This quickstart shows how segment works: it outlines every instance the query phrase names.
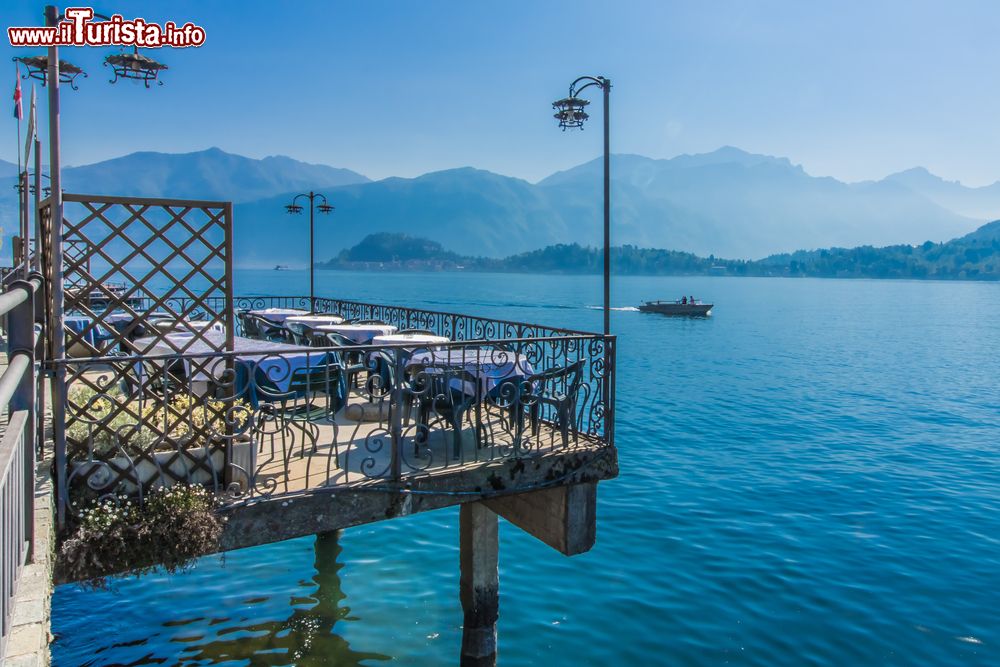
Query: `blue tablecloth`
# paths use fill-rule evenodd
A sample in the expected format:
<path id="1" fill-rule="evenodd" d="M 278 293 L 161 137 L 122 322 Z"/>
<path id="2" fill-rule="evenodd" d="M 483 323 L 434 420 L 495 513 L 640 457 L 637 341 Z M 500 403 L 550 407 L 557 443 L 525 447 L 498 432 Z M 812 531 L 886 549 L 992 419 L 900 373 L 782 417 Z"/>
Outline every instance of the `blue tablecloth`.
<path id="1" fill-rule="evenodd" d="M 93 320 L 90 316 L 70 315 L 66 315 L 64 318 L 65 327 L 77 335 L 82 335 L 83 340 L 95 348 L 99 348 L 102 342 L 113 338 L 112 334 L 100 324 L 93 325 Z"/>
<path id="2" fill-rule="evenodd" d="M 253 370 L 258 383 L 263 377 L 282 392 L 287 392 L 294 372 L 299 369 L 321 366 L 329 355 L 325 352 L 316 352 L 312 348 L 239 337 L 234 337 L 235 360 Z M 142 338 L 135 341 L 136 347 L 148 354 L 207 354 L 214 353 L 224 346 L 225 338 L 223 334 L 213 331 L 198 339 L 192 334 L 171 334 Z M 225 368 L 224 360 L 207 358 L 185 361 L 190 381 L 207 381 L 221 378 Z"/>
<path id="3" fill-rule="evenodd" d="M 249 311 L 251 314 L 259 316 L 276 323 L 283 323 L 288 317 L 309 315 L 308 311 L 300 309 L 290 308 L 283 308 L 273 307 L 271 308 L 258 309 Z"/>
<path id="4" fill-rule="evenodd" d="M 534 374 L 533 366 L 524 355 L 490 348 L 452 348 L 447 350 L 421 351 L 413 354 L 408 361 L 409 366 L 419 365 L 438 366 L 463 369 L 479 379 L 482 394 L 488 394 L 506 380 L 530 376 Z M 465 388 L 470 394 L 472 387 Z"/>

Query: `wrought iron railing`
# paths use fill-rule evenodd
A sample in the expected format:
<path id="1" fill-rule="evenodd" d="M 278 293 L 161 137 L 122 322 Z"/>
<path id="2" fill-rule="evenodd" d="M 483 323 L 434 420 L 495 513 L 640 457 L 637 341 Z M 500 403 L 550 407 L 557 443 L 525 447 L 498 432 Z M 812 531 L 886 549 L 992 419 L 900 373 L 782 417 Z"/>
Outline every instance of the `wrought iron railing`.
<path id="1" fill-rule="evenodd" d="M 509 459 L 526 459 L 612 445 L 613 434 L 614 338 L 481 318 L 324 300 L 336 312 L 360 318 L 381 318 L 402 326 L 419 324 L 454 340 L 432 344 L 354 345 L 268 350 L 268 343 L 241 342 L 244 349 L 58 360 L 67 380 L 65 478 L 59 501 L 67 508 L 89 497 L 123 493 L 141 498 L 155 488 L 181 482 L 204 484 L 225 492 L 233 503 L 327 490 L 385 485 L 396 488 L 419 477 L 428 478 Z M 294 300 L 236 300 L 250 307 L 299 304 Z"/>
<path id="2" fill-rule="evenodd" d="M 278 308 L 299 309 L 308 312 L 337 314 L 347 320 L 379 320 L 400 328 L 416 328 L 429 329 L 456 340 L 519 338 L 571 335 L 588 335 L 592 332 L 450 312 L 318 297 L 314 298 L 312 304 L 307 296 L 237 296 L 232 300 L 236 312 Z M 149 298 L 138 302 L 140 309 L 152 310 L 159 306 L 178 313 L 187 313 L 208 319 L 220 317 L 227 307 L 226 298 L 211 297 L 197 301 L 185 298 L 167 298 L 160 301 Z M 242 335 L 242 329 L 237 321 L 237 335 Z"/>
<path id="3" fill-rule="evenodd" d="M 7 414 L 7 421 L 0 440 L 0 662 L 2 662 L 10 632 L 14 600 L 23 567 L 29 557 L 34 525 L 34 468 L 35 398 L 37 386 L 35 355 L 38 340 L 35 327 L 36 313 L 40 319 L 40 310 L 36 312 L 36 295 L 41 286 L 41 277 L 33 274 L 29 280 L 14 281 L 0 297 L 0 315 L 6 316 L 7 364 L 0 376 L 0 406 Z"/>

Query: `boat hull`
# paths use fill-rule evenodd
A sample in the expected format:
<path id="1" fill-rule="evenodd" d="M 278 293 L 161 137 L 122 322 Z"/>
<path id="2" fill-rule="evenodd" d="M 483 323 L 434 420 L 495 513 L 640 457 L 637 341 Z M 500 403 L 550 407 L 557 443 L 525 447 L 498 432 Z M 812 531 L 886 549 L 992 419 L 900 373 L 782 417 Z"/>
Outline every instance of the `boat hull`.
<path id="1" fill-rule="evenodd" d="M 662 303 L 650 302 L 639 306 L 639 311 L 667 315 L 697 317 L 704 317 L 709 315 L 714 305 L 715 304 L 696 304 Z"/>

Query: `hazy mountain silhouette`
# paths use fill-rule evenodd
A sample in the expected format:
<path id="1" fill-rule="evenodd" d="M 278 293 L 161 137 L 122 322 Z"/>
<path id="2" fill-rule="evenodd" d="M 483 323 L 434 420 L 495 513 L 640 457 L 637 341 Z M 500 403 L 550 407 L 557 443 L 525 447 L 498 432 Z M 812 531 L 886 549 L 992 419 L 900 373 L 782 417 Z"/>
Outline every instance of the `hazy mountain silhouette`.
<path id="1" fill-rule="evenodd" d="M 351 170 L 300 162 L 287 157 L 249 158 L 214 149 L 184 154 L 136 153 L 95 164 L 64 169 L 65 189 L 87 193 L 230 200 L 236 202 L 236 246 L 238 261 L 244 265 L 305 264 L 308 244 L 307 217 L 289 218 L 282 208 L 292 194 L 309 189 L 322 190 L 337 208 L 331 216 L 319 216 L 317 227 L 317 259 L 328 259 L 374 232 L 406 233 L 428 238 L 464 255 L 501 257 L 559 243 L 599 244 L 602 237 L 601 160 L 594 160 L 534 183 L 473 168 L 449 169 L 412 178 L 389 178 L 374 182 Z M 1000 203 L 1000 185 L 972 189 L 942 180 L 919 169 L 892 175 L 881 181 L 848 184 L 829 177 L 813 177 L 785 158 L 752 154 L 731 146 L 709 153 L 656 160 L 636 155 L 613 155 L 613 243 L 662 248 L 734 258 L 758 258 L 799 249 L 941 242 L 969 232 L 1000 213 L 989 213 L 995 199 Z M 0 214 L 6 237 L 16 228 L 13 168 L 0 163 Z"/>
<path id="2" fill-rule="evenodd" d="M 867 244 L 916 243 L 926 240 L 942 241 L 972 230 L 984 221 L 957 214 L 905 186 L 891 182 L 848 184 L 829 177 L 813 177 L 786 159 L 747 153 L 730 146 L 711 153 L 656 160 L 634 155 L 613 156 L 612 165 L 615 242 L 734 257 L 760 257 L 789 249 Z M 602 216 L 599 193 L 581 197 L 587 185 L 598 188 L 603 168 L 599 159 L 543 179 L 538 185 L 554 194 L 553 201 L 573 206 L 576 218 L 591 227 Z"/>
<path id="3" fill-rule="evenodd" d="M 63 169 L 63 180 L 67 191 L 88 193 L 239 201 L 255 200 L 296 189 L 325 188 L 369 181 L 365 176 L 349 170 L 301 162 L 285 156 L 270 156 L 259 160 L 228 153 L 215 147 L 203 151 L 181 154 L 139 152 L 95 164 Z"/>
<path id="4" fill-rule="evenodd" d="M 884 181 L 900 184 L 941 206 L 962 215 L 974 218 L 992 219 L 1000 216 L 1000 182 L 981 187 L 967 187 L 956 181 L 947 181 L 931 173 L 921 166 L 887 176 Z"/>
<path id="5" fill-rule="evenodd" d="M 462 168 L 431 173 L 412 179 L 392 178 L 370 183 L 324 190 L 337 209 L 332 215 L 317 217 L 317 259 L 326 259 L 374 232 L 412 233 L 443 243 L 460 253 L 497 256 L 516 250 L 536 247 L 586 233 L 567 225 L 542 189 L 526 181 L 471 168 Z M 290 196 L 281 196 L 235 206 L 237 231 L 236 246 L 240 258 L 264 259 L 279 254 L 283 262 L 302 264 L 307 253 L 308 233 L 307 212 L 290 220 L 283 207 Z M 283 230 L 281 240 L 271 238 L 279 225 Z M 258 239 L 269 239 L 267 248 L 258 247 Z"/>

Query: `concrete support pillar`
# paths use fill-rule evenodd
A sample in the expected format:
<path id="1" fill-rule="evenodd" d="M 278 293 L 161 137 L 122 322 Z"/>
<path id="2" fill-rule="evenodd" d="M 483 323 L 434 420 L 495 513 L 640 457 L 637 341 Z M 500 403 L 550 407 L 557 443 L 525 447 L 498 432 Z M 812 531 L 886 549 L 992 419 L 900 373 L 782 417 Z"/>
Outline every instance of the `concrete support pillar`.
<path id="1" fill-rule="evenodd" d="M 597 486 L 596 481 L 533 491 L 486 500 L 486 506 L 510 522 L 567 556 L 575 555 L 589 551 L 596 542 L 596 520 Z"/>
<path id="2" fill-rule="evenodd" d="M 464 625 L 460 665 L 464 667 L 491 667 L 496 664 L 497 640 L 496 625 L 499 613 L 498 540 L 498 516 L 481 502 L 461 504 L 460 515 L 460 594 L 464 615 Z"/>

